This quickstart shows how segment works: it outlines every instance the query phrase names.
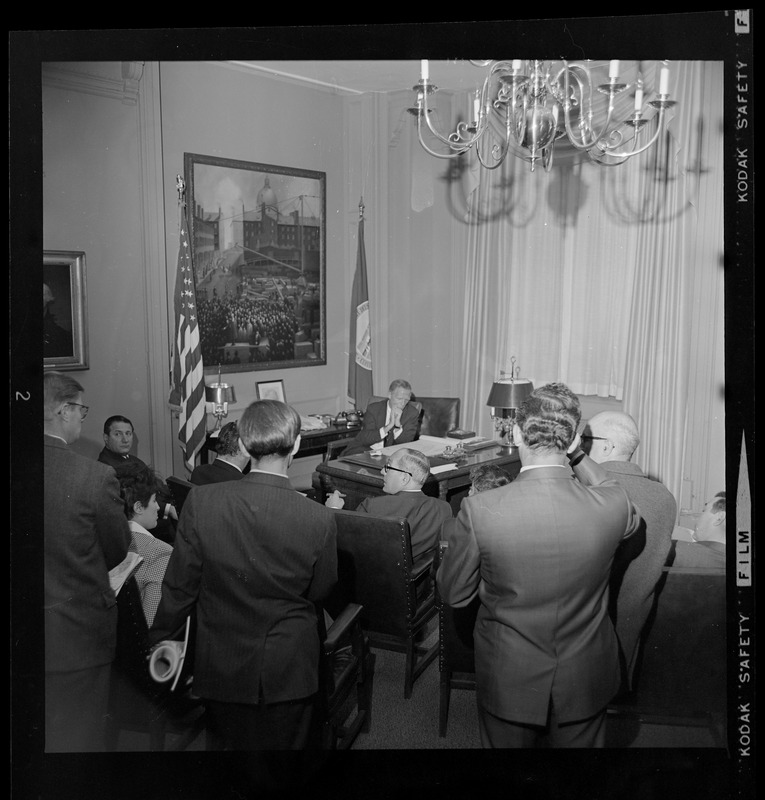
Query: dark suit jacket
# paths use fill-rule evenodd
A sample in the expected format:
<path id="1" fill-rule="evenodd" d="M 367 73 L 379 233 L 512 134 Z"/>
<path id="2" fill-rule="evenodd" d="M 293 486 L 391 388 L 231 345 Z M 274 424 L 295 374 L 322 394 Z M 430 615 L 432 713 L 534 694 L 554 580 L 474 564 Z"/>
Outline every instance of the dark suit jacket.
<path id="1" fill-rule="evenodd" d="M 520 723 L 544 725 L 551 697 L 561 722 L 581 720 L 600 712 L 621 688 L 617 639 L 607 611 L 607 586 L 614 554 L 621 540 L 637 531 L 641 519 L 622 486 L 605 479 L 605 472 L 587 457 L 576 473 L 589 475 L 601 485 L 587 486 L 575 479 L 568 467 L 548 466 L 521 472 L 511 484 L 464 498 L 457 518 L 444 523 L 442 538 L 449 543 L 436 577 L 444 601 L 455 606 L 467 605 L 478 592 L 481 602 L 474 631 L 478 703 L 495 716 Z"/>
<path id="2" fill-rule="evenodd" d="M 223 482 L 234 480 L 239 480 L 244 477 L 243 473 L 235 466 L 217 457 L 214 462 L 210 464 L 201 464 L 195 467 L 189 479 L 192 484 L 199 485 Z"/>
<path id="3" fill-rule="evenodd" d="M 116 597 L 109 583 L 108 572 L 125 558 L 132 541 L 114 469 L 73 452 L 61 439 L 45 435 L 44 440 L 44 552 L 45 670 L 57 672 L 77 670 L 107 664 L 115 658 L 117 611 Z"/>
<path id="4" fill-rule="evenodd" d="M 417 559 L 427 551 L 437 546 L 443 522 L 453 517 L 451 506 L 445 500 L 425 495 L 422 491 L 414 492 L 403 491 L 394 495 L 386 494 L 380 496 L 365 498 L 355 511 L 384 517 L 407 518 L 410 528 L 413 560 Z"/>
<path id="5" fill-rule="evenodd" d="M 319 642 L 314 602 L 324 598 L 337 580 L 336 524 L 333 511 L 295 491 L 286 477 L 253 471 L 241 480 L 196 487 L 187 498 L 180 517 L 176 543 L 165 574 L 161 601 L 150 634 L 153 643 L 173 635 L 196 604 L 197 627 L 194 672 L 194 692 L 201 697 L 224 702 L 257 704 L 261 695 L 266 704 L 308 697 L 317 691 Z"/>
<path id="6" fill-rule="evenodd" d="M 388 400 L 369 404 L 365 413 L 362 430 L 349 443 L 343 453 L 348 454 L 359 453 L 370 449 L 371 445 L 384 441 L 380 436 L 380 430 L 386 423 Z M 401 419 L 402 433 L 394 440 L 395 445 L 414 441 L 419 437 L 419 410 L 410 402 L 403 409 Z"/>

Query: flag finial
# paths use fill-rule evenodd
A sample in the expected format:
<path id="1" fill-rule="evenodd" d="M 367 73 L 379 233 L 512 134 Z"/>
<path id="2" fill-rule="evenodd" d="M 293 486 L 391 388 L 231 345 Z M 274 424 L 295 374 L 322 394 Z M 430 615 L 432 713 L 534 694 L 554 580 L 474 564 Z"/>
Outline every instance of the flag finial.
<path id="1" fill-rule="evenodd" d="M 176 187 L 178 194 L 178 199 L 179 203 L 183 203 L 185 199 L 185 182 L 180 174 L 177 174 L 176 179 Z"/>
<path id="2" fill-rule="evenodd" d="M 363 197 L 360 198 L 359 207 L 359 218 L 362 219 L 364 214 L 364 209 L 365 207 L 363 201 Z"/>

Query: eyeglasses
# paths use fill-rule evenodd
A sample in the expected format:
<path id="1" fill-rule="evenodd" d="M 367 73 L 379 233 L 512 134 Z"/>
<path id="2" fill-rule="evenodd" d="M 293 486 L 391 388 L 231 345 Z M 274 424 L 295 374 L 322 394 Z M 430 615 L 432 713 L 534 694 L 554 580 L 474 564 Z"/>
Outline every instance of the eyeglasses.
<path id="1" fill-rule="evenodd" d="M 587 441 L 596 440 L 601 440 L 608 441 L 607 437 L 602 437 L 587 435 L 582 434 L 580 437 L 581 440 L 589 440 Z"/>
<path id="2" fill-rule="evenodd" d="M 392 470 L 393 471 L 400 472 L 409 475 L 411 478 L 412 473 L 392 466 L 389 464 L 385 464 L 382 468 L 382 473 L 385 474 Z"/>
<path id="3" fill-rule="evenodd" d="M 78 403 L 72 402 L 68 402 L 67 405 L 75 406 L 79 406 L 81 409 L 81 419 L 85 419 L 89 411 L 89 406 Z"/>

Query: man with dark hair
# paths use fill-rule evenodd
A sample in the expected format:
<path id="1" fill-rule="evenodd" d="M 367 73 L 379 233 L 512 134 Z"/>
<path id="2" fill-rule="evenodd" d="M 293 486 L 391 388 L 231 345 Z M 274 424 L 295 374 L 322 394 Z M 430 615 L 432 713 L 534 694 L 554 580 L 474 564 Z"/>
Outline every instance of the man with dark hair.
<path id="1" fill-rule="evenodd" d="M 89 407 L 83 404 L 83 387 L 71 377 L 52 371 L 44 374 L 44 498 L 45 738 L 47 752 L 104 751 L 111 666 L 116 650 L 117 616 L 116 598 L 109 581 L 109 570 L 120 564 L 127 554 L 131 539 L 115 471 L 68 448 L 78 438 Z"/>
<path id="2" fill-rule="evenodd" d="M 481 492 L 507 485 L 512 479 L 508 473 L 500 466 L 491 463 L 475 464 L 471 469 L 469 475 L 471 482 L 471 486 L 469 490 L 469 496 Z"/>
<path id="3" fill-rule="evenodd" d="M 610 611 L 624 659 L 625 678 L 624 691 L 634 691 L 641 633 L 654 603 L 655 590 L 670 550 L 672 533 L 676 524 L 677 506 L 674 497 L 662 483 L 647 476 L 632 459 L 640 441 L 639 431 L 635 420 L 628 414 L 616 410 L 597 413 L 589 419 L 582 438 L 583 448 L 593 460 L 601 465 L 609 477 L 619 482 L 639 509 L 644 522 L 639 531 L 620 545 L 616 553 L 610 581 Z"/>
<path id="4" fill-rule="evenodd" d="M 620 688 L 618 642 L 607 610 L 607 586 L 614 553 L 622 540 L 636 532 L 641 520 L 627 493 L 580 449 L 577 431 L 581 416 L 579 400 L 563 383 L 551 383 L 538 388 L 518 408 L 513 433 L 523 467 L 513 482 L 497 491 L 480 492 L 463 500 L 458 517 L 444 524 L 442 538 L 447 544 L 436 578 L 443 601 L 457 607 L 469 604 L 477 594 L 481 602 L 474 631 L 477 699 L 481 740 L 484 747 L 604 747 L 606 706 Z"/>
<path id="5" fill-rule="evenodd" d="M 195 467 L 190 476 L 190 482 L 196 485 L 201 485 L 241 479 L 249 470 L 250 457 L 240 440 L 237 422 L 232 420 L 221 428 L 217 438 L 216 448 L 217 458 L 210 464 L 201 464 Z"/>
<path id="6" fill-rule="evenodd" d="M 394 379 L 389 386 L 388 399 L 370 403 L 365 411 L 362 430 L 349 443 L 343 453 L 348 454 L 360 453 L 370 449 L 381 449 L 386 446 L 416 441 L 419 435 L 420 415 L 418 407 L 410 403 L 412 388 L 409 382 L 403 379 Z"/>
<path id="7" fill-rule="evenodd" d="M 300 445 L 300 415 L 281 401 L 259 400 L 247 407 L 238 424 L 239 435 L 252 461 L 252 471 L 240 480 L 195 487 L 184 504 L 176 544 L 165 574 L 160 605 L 150 634 L 154 643 L 170 637 L 196 606 L 197 631 L 195 653 L 194 692 L 205 700 L 210 718 L 210 731 L 217 746 L 237 750 L 299 750 L 308 747 L 313 701 L 318 688 L 319 637 L 315 603 L 325 598 L 337 580 L 336 522 L 332 512 L 293 489 L 286 472 Z"/>
<path id="8" fill-rule="evenodd" d="M 117 470 L 129 464 L 144 467 L 148 467 L 142 460 L 130 452 L 133 446 L 134 436 L 134 427 L 130 419 L 121 415 L 113 415 L 106 419 L 103 428 L 104 447 L 99 454 L 98 461 L 113 467 Z M 161 540 L 169 544 L 173 544 L 175 537 L 178 516 L 174 504 L 172 493 L 165 483 L 161 480 L 160 489 L 156 499 L 159 505 L 159 517 L 155 535 Z"/>

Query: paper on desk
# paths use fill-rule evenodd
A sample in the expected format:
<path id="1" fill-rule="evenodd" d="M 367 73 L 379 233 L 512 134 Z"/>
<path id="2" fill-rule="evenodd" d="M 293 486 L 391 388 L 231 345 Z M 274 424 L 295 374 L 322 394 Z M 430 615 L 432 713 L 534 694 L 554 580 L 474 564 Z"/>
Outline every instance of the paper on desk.
<path id="1" fill-rule="evenodd" d="M 417 450 L 427 456 L 434 456 L 442 454 L 447 447 L 453 447 L 456 440 L 444 438 L 427 436 L 421 436 L 417 441 L 400 444 L 395 444 L 383 448 L 381 452 L 385 455 L 390 455 L 401 449 L 406 448 Z"/>
<path id="2" fill-rule="evenodd" d="M 431 474 L 437 474 L 457 469 L 458 465 L 455 463 L 450 463 L 442 465 L 430 467 Z"/>

